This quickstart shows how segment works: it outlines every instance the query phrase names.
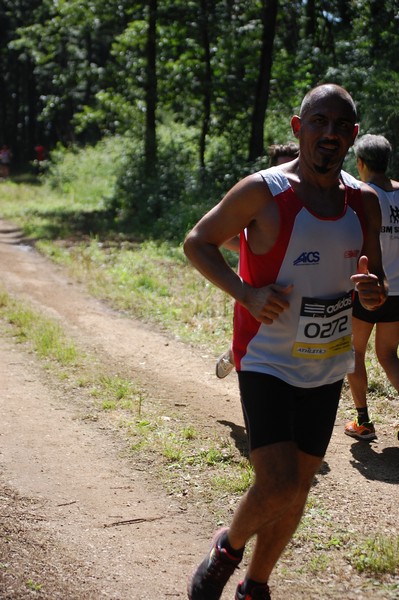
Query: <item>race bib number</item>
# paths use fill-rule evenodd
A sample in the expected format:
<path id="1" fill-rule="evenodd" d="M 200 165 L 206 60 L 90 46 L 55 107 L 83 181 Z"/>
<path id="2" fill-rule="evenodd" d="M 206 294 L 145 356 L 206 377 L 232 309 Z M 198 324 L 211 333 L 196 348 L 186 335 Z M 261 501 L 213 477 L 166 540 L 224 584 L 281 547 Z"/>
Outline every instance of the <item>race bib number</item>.
<path id="1" fill-rule="evenodd" d="M 293 357 L 315 359 L 326 359 L 350 351 L 352 347 L 351 330 L 352 292 L 349 292 L 343 296 L 332 300 L 324 300 L 313 298 L 302 298 L 301 309 L 297 333 L 292 352 Z"/>

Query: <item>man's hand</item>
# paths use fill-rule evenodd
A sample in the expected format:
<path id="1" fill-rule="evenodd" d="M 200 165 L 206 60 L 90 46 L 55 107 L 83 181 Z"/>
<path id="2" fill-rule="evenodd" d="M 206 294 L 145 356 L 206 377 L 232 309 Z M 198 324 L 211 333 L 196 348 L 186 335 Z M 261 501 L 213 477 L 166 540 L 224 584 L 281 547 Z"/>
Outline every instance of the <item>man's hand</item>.
<path id="1" fill-rule="evenodd" d="M 350 278 L 355 284 L 355 288 L 359 295 L 359 302 L 368 310 L 375 310 L 385 302 L 386 298 L 386 292 L 384 288 L 380 283 L 377 276 L 368 272 L 368 260 L 367 256 L 361 256 L 358 265 L 358 273 Z"/>
<path id="2" fill-rule="evenodd" d="M 286 298 L 291 292 L 293 288 L 292 284 L 284 287 L 274 284 L 260 288 L 250 288 L 244 305 L 253 316 L 259 321 L 265 324 L 272 324 L 274 320 L 278 318 L 281 313 L 289 307 L 289 303 Z"/>

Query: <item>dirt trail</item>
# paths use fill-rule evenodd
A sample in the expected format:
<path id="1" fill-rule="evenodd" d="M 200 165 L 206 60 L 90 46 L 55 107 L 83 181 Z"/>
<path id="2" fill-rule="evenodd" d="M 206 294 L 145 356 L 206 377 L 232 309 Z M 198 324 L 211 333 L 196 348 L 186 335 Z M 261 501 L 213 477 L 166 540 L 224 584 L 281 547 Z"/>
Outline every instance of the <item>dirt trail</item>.
<path id="1" fill-rule="evenodd" d="M 79 403 L 63 397 L 63 388 L 55 386 L 34 358 L 4 336 L 0 341 L 0 532 L 7 535 L 0 543 L 0 599 L 40 598 L 69 599 L 159 600 L 185 597 L 187 575 L 206 549 L 214 523 L 205 506 L 192 506 L 168 495 L 159 485 L 148 469 L 134 463 L 125 454 L 122 440 L 92 422 L 82 419 Z M 0 220 L 0 255 L 1 283 L 10 294 L 27 300 L 43 312 L 59 320 L 65 330 L 84 347 L 114 364 L 119 364 L 148 391 L 149 396 L 178 407 L 187 422 L 220 429 L 226 438 L 237 428 L 242 428 L 242 418 L 237 395 L 235 375 L 219 382 L 214 375 L 214 358 L 118 313 L 88 295 L 83 286 L 70 280 L 62 269 L 53 265 L 21 239 L 19 231 L 10 224 Z M 393 439 L 383 435 L 377 444 L 362 446 L 342 435 L 342 423 L 337 423 L 323 472 L 317 479 L 317 492 L 330 498 L 345 515 L 349 528 L 354 520 L 378 519 L 380 529 L 398 533 L 399 513 L 399 447 L 394 447 Z M 332 581 L 321 593 L 319 584 L 308 581 L 282 581 L 277 578 L 273 583 L 273 600 L 326 598 L 367 599 L 385 597 L 372 591 L 348 590 L 344 581 Z M 231 581 L 222 600 L 232 599 L 236 582 Z M 35 581 L 44 584 L 41 593 L 32 591 Z M 132 520 L 131 524 L 117 526 L 116 522 Z"/>

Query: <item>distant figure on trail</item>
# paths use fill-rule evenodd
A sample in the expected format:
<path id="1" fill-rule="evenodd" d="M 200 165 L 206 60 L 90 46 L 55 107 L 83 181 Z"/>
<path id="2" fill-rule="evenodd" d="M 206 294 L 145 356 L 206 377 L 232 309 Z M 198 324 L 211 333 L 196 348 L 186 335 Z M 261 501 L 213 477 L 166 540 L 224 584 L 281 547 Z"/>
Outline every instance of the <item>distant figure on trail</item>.
<path id="1" fill-rule="evenodd" d="M 8 178 L 10 174 L 10 167 L 12 159 L 12 153 L 9 147 L 5 143 L 0 149 L 0 177 L 4 179 Z"/>
<path id="2" fill-rule="evenodd" d="M 40 145 L 36 145 L 34 149 L 35 151 L 35 158 L 39 163 L 45 160 L 45 150 L 44 146 Z"/>
<path id="3" fill-rule="evenodd" d="M 353 310 L 353 341 L 355 353 L 355 371 L 347 376 L 357 413 L 356 419 L 346 424 L 344 431 L 348 435 L 357 439 L 370 441 L 376 438 L 375 427 L 369 416 L 367 401 L 368 380 L 365 359 L 368 341 L 375 325 L 375 349 L 378 360 L 392 385 L 399 394 L 399 361 L 398 356 L 399 334 L 399 182 L 389 178 L 386 174 L 392 149 L 388 140 L 381 135 L 366 134 L 356 140 L 354 148 L 360 179 L 371 186 L 378 194 L 382 218 L 380 238 L 382 253 L 382 260 L 389 287 L 387 300 L 382 307 L 370 312 L 362 307 L 356 293 Z"/>
<path id="4" fill-rule="evenodd" d="M 271 145 L 268 149 L 270 167 L 282 165 L 283 164 L 289 162 L 297 157 L 299 153 L 299 147 L 297 143 L 293 142 L 289 142 L 284 144 L 277 144 Z M 234 359 L 231 347 L 219 357 L 216 363 L 216 376 L 220 379 L 224 378 L 234 369 Z M 229 240 L 224 246 L 233 251 L 239 252 L 239 238 L 238 236 L 232 240 Z"/>
<path id="5" fill-rule="evenodd" d="M 33 164 L 38 175 L 39 174 L 40 174 L 42 170 L 43 162 L 45 161 L 46 157 L 46 151 L 44 146 L 40 144 L 37 144 L 34 148 L 35 154 L 35 158 L 33 162 Z"/>

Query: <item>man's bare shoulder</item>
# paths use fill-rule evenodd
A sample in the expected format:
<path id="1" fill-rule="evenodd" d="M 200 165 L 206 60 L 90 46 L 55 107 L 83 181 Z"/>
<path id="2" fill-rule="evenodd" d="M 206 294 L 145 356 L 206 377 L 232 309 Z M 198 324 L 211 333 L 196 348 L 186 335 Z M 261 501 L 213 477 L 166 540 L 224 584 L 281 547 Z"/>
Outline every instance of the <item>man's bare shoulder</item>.
<path id="1" fill-rule="evenodd" d="M 378 202 L 378 194 L 376 190 L 366 183 L 359 181 L 359 186 L 362 193 L 363 200 L 364 199 L 376 199 Z"/>
<path id="2" fill-rule="evenodd" d="M 271 195 L 269 188 L 261 172 L 256 172 L 245 177 L 233 186 L 230 191 L 226 194 L 225 199 L 249 198 L 263 200 L 268 199 Z"/>

